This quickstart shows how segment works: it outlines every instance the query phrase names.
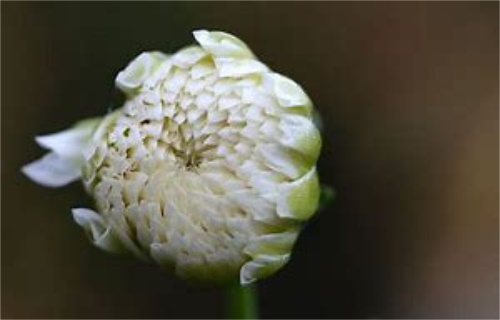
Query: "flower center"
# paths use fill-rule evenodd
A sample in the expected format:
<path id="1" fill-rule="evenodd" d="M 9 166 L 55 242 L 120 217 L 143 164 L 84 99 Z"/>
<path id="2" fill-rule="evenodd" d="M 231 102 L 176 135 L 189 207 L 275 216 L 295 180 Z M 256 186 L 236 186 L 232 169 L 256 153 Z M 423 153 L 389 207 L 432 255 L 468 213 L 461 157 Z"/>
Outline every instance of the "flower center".
<path id="1" fill-rule="evenodd" d="M 191 171 L 195 171 L 199 167 L 202 162 L 203 158 L 202 152 L 197 152 L 199 151 L 195 150 L 189 145 L 185 149 L 181 150 L 173 149 L 173 152 L 179 162 L 183 165 L 186 170 Z"/>

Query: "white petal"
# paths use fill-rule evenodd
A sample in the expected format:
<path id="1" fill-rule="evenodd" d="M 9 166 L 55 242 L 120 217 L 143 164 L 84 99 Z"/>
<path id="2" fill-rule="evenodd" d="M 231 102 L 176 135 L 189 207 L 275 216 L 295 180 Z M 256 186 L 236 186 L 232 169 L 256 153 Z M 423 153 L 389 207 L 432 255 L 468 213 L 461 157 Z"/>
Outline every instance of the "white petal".
<path id="1" fill-rule="evenodd" d="M 101 120 L 101 118 L 92 118 L 79 123 L 72 128 L 52 134 L 35 137 L 36 142 L 41 146 L 52 151 L 53 152 L 63 158 L 70 158 L 76 160 L 81 160 L 83 156 L 82 151 L 87 145 L 95 129 Z"/>
<path id="2" fill-rule="evenodd" d="M 280 120 L 279 127 L 283 134 L 280 142 L 289 147 L 301 153 L 304 157 L 308 159 L 311 164 L 315 163 L 319 155 L 321 144 L 321 137 L 319 132 L 311 119 L 300 115 L 287 114 L 282 116 Z"/>
<path id="3" fill-rule="evenodd" d="M 281 106 L 286 107 L 292 107 L 303 106 L 310 107 L 312 103 L 304 91 L 297 83 L 286 77 L 282 75 L 275 73 L 268 73 L 264 75 L 263 80 L 264 86 L 271 92 L 275 94 Z"/>
<path id="4" fill-rule="evenodd" d="M 110 113 L 103 117 L 96 127 L 96 129 L 92 132 L 89 143 L 82 150 L 82 154 L 85 161 L 89 161 L 94 154 L 97 148 L 97 144 L 101 142 L 102 139 L 106 136 L 108 132 L 108 128 L 114 123 L 115 123 L 118 118 L 122 113 L 122 109 L 118 109 L 111 113 Z"/>
<path id="5" fill-rule="evenodd" d="M 240 99 L 234 97 L 228 96 L 224 96 L 219 99 L 218 104 L 220 110 L 224 110 L 232 108 L 236 106 L 240 103 Z"/>
<path id="6" fill-rule="evenodd" d="M 290 253 L 293 245 L 297 238 L 298 234 L 298 230 L 294 230 L 281 233 L 274 233 L 261 235 L 256 238 L 249 244 L 245 247 L 244 252 L 253 258 L 257 258 L 260 255 L 285 254 Z"/>
<path id="7" fill-rule="evenodd" d="M 181 50 L 172 56 L 172 63 L 177 66 L 183 68 L 187 68 L 191 66 L 200 60 L 208 54 L 204 50 L 197 46 L 192 46 Z"/>
<path id="8" fill-rule="evenodd" d="M 143 252 L 134 238 L 130 233 L 130 227 L 126 220 L 126 217 L 123 216 L 121 210 L 115 210 L 113 207 L 108 218 L 108 223 L 114 231 L 114 233 L 119 240 L 123 245 L 123 247 L 130 252 L 131 252 L 138 258 L 145 261 L 149 260 L 147 256 Z"/>
<path id="9" fill-rule="evenodd" d="M 290 218 L 298 220 L 307 220 L 316 210 L 318 205 L 320 192 L 319 184 L 316 169 L 313 167 L 310 171 L 300 178 L 293 182 L 280 185 L 279 190 L 279 195 L 277 201 L 277 214 L 283 218 Z"/>
<path id="10" fill-rule="evenodd" d="M 259 270 L 263 269 L 264 265 L 257 263 L 253 261 L 251 261 L 244 264 L 240 271 L 240 281 L 241 285 L 246 285 L 254 282 L 258 280 L 258 274 Z"/>
<path id="11" fill-rule="evenodd" d="M 256 281 L 257 280 L 268 276 L 274 273 L 288 262 L 290 254 L 285 254 L 283 255 L 263 255 L 259 256 L 255 259 L 244 264 L 240 271 L 240 282 L 242 285 L 246 285 Z"/>
<path id="12" fill-rule="evenodd" d="M 173 70 L 173 75 L 165 85 L 165 87 L 169 92 L 174 93 L 178 93 L 185 84 L 189 77 L 189 76 L 188 72 L 183 69 L 177 68 L 176 67 L 174 72 Z"/>
<path id="13" fill-rule="evenodd" d="M 206 30 L 199 30 L 192 32 L 197 42 L 208 52 L 217 57 L 229 57 L 248 58 L 252 58 L 253 54 L 244 42 L 234 36 L 224 32 L 217 32 L 219 31 L 210 32 Z"/>
<path id="14" fill-rule="evenodd" d="M 157 86 L 161 80 L 167 77 L 173 66 L 171 59 L 166 55 L 164 55 L 163 61 L 159 63 L 158 67 L 156 68 L 144 82 L 143 86 L 147 87 L 148 88 L 153 88 Z"/>
<path id="15" fill-rule="evenodd" d="M 203 94 L 198 95 L 195 102 L 197 107 L 202 110 L 206 110 L 215 102 L 216 98 L 215 96 L 207 92 L 201 93 Z"/>
<path id="16" fill-rule="evenodd" d="M 218 96 L 229 93 L 233 88 L 234 84 L 234 79 L 220 79 L 220 80 L 216 82 L 213 86 L 210 86 L 207 90 L 212 92 L 217 96 Z"/>
<path id="17" fill-rule="evenodd" d="M 22 172 L 32 180 L 44 186 L 51 187 L 59 187 L 70 183 L 78 179 L 81 174 L 81 167 L 77 164 L 52 152 L 47 154 L 40 159 L 30 163 L 21 168 Z"/>
<path id="18" fill-rule="evenodd" d="M 298 167 L 297 162 L 292 156 L 291 152 L 283 147 L 273 144 L 261 144 L 256 147 L 256 149 L 263 159 L 265 164 L 271 169 L 281 173 L 292 179 L 295 179 L 299 177 L 301 173 L 301 168 Z"/>
<path id="19" fill-rule="evenodd" d="M 190 95 L 195 96 L 198 94 L 207 87 L 206 81 L 202 79 L 197 80 L 193 79 L 189 79 L 186 83 L 185 87 L 185 91 L 190 94 Z M 187 99 L 184 99 L 181 103 L 185 100 Z"/>
<path id="20" fill-rule="evenodd" d="M 136 58 L 122 71 L 118 75 L 115 81 L 117 87 L 125 93 L 130 94 L 140 87 L 141 87 L 144 82 L 153 72 L 159 65 L 162 62 L 167 59 L 167 56 L 159 52 L 144 52 Z"/>
<path id="21" fill-rule="evenodd" d="M 276 216 L 275 206 L 270 202 L 260 197 L 252 191 L 246 190 L 238 190 L 236 191 L 228 192 L 227 196 L 232 202 L 236 204 L 245 212 L 252 216 L 255 220 L 260 221 L 271 221 L 275 220 Z"/>
<path id="22" fill-rule="evenodd" d="M 191 69 L 190 72 L 190 76 L 194 79 L 200 79 L 200 78 L 208 75 L 214 71 L 214 67 L 211 61 L 207 62 L 203 61 L 203 62 L 196 63 Z"/>
<path id="23" fill-rule="evenodd" d="M 104 250 L 116 253 L 123 252 L 124 249 L 121 243 L 114 233 L 110 226 L 108 226 L 102 216 L 92 210 L 83 208 L 76 208 L 72 210 L 73 217 L 76 223 L 86 230 L 86 231 L 94 245 Z"/>
<path id="24" fill-rule="evenodd" d="M 266 72 L 269 70 L 267 66 L 257 60 L 249 59 L 220 58 L 216 58 L 214 61 L 217 69 L 221 77 L 226 77 L 237 78 L 246 75 L 257 73 L 261 73 Z"/>

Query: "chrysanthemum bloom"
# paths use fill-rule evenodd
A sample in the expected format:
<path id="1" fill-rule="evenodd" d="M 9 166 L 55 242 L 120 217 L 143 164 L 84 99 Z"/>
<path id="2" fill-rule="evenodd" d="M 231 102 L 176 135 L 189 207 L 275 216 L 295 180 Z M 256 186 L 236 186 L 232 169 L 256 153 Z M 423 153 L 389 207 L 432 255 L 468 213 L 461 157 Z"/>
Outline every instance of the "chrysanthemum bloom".
<path id="1" fill-rule="evenodd" d="M 88 193 L 95 199 L 96 209 L 77 208 L 72 210 L 75 221 L 86 230 L 92 242 L 99 248 L 113 252 L 126 251 L 173 269 L 182 278 L 224 282 L 238 277 L 243 285 L 272 274 L 287 262 L 302 223 L 315 212 L 319 198 L 319 185 L 315 166 L 321 146 L 320 135 L 312 120 L 312 102 L 297 83 L 271 70 L 257 59 L 242 41 L 226 33 L 201 30 L 193 33 L 198 45 L 185 48 L 172 55 L 155 52 L 142 53 L 117 75 L 116 86 L 126 94 L 127 99 L 123 107 L 101 118 L 85 120 L 65 131 L 37 138 L 37 143 L 51 151 L 47 156 L 24 167 L 23 172 L 39 184 L 57 187 L 81 178 Z"/>

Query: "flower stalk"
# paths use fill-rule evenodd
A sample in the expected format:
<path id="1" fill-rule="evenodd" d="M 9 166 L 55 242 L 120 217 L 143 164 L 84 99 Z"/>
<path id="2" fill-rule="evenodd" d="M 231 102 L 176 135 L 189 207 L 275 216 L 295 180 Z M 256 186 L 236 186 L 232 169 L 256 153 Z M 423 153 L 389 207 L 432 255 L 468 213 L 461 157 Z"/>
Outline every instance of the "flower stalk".
<path id="1" fill-rule="evenodd" d="M 238 283 L 236 283 L 226 288 L 227 300 L 227 319 L 258 319 L 258 292 L 256 284 L 251 284 L 243 286 Z"/>

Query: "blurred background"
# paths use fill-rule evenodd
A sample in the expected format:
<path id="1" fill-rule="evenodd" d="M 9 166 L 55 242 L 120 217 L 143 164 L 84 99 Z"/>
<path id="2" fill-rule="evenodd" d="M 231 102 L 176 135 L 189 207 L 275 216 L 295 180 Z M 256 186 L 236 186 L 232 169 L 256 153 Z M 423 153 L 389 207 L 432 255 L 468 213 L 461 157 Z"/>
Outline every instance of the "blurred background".
<path id="1" fill-rule="evenodd" d="M 33 142 L 33 136 L 60 130 L 82 118 L 104 114 L 115 97 L 112 90 L 115 74 L 143 50 L 171 52 L 193 42 L 191 31 L 198 28 L 225 30 L 242 38 L 267 65 L 301 83 L 311 96 L 324 121 L 324 149 L 318 166 L 323 183 L 336 187 L 337 200 L 308 224 L 296 247 L 290 263 L 275 276 L 259 283 L 262 318 L 498 318 L 499 282 L 499 162 L 499 112 L 499 33 L 498 2 L 319 2 L 227 3 L 117 2 L 99 3 L 1 2 L 2 158 L 1 286 L 3 318 L 218 318 L 224 316 L 224 296 L 220 290 L 190 286 L 155 267 L 130 258 L 110 256 L 91 246 L 70 215 L 70 208 L 91 204 L 79 183 L 57 190 L 42 188 L 21 176 L 20 167 L 45 153 Z"/>

